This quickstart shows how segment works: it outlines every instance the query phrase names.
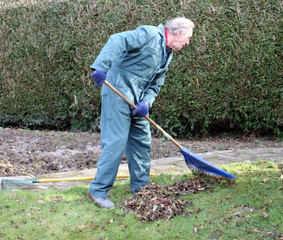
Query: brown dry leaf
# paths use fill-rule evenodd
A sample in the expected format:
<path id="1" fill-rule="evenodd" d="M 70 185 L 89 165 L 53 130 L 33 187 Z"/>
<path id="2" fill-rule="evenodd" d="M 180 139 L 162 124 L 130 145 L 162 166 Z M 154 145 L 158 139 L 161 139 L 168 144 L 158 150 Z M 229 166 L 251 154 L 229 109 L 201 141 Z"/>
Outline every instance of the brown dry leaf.
<path id="1" fill-rule="evenodd" d="M 268 178 L 264 178 L 263 181 L 265 183 L 269 181 L 269 179 Z"/>
<path id="2" fill-rule="evenodd" d="M 51 212 L 57 212 L 57 209 L 53 207 L 52 207 L 48 210 Z"/>
<path id="3" fill-rule="evenodd" d="M 77 227 L 81 230 L 85 228 L 88 228 L 90 226 L 81 225 L 83 226 L 79 226 Z"/>
<path id="4" fill-rule="evenodd" d="M 56 196 L 52 198 L 52 200 L 58 202 L 58 201 L 62 201 L 62 197 L 60 196 Z"/>
<path id="5" fill-rule="evenodd" d="M 35 210 L 40 210 L 40 208 L 38 207 L 31 206 L 30 209 Z"/>
<path id="6" fill-rule="evenodd" d="M 90 226 L 92 229 L 95 229 L 95 225 L 93 221 Z"/>
<path id="7" fill-rule="evenodd" d="M 40 204 L 44 204 L 45 202 L 42 200 L 41 200 L 36 201 Z"/>
<path id="8" fill-rule="evenodd" d="M 262 215 L 264 218 L 268 218 L 269 216 L 269 214 L 267 213 L 262 213 Z"/>

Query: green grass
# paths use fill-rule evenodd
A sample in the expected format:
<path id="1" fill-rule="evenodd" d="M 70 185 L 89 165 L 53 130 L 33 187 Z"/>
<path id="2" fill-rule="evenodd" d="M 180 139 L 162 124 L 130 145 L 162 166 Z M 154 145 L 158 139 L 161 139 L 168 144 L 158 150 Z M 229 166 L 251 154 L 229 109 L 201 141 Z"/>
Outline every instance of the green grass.
<path id="1" fill-rule="evenodd" d="M 261 161 L 250 164 L 237 164 L 221 167 L 237 176 L 237 182 L 230 184 L 223 182 L 214 186 L 212 190 L 206 190 L 196 194 L 192 194 L 180 197 L 192 203 L 186 208 L 186 216 L 178 216 L 168 221 L 160 220 L 149 222 L 142 222 L 134 215 L 124 210 L 124 200 L 130 197 L 128 179 L 117 180 L 114 187 L 110 192 L 111 198 L 117 207 L 112 210 L 99 208 L 86 198 L 87 186 L 78 186 L 63 190 L 48 190 L 35 192 L 23 190 L 0 192 L 0 239 L 134 239 L 260 239 L 280 239 L 282 235 L 282 195 L 280 173 L 278 166 L 270 162 Z M 172 185 L 176 179 L 186 179 L 186 175 L 179 176 L 162 174 L 162 175 L 152 177 L 152 181 L 162 185 Z"/>

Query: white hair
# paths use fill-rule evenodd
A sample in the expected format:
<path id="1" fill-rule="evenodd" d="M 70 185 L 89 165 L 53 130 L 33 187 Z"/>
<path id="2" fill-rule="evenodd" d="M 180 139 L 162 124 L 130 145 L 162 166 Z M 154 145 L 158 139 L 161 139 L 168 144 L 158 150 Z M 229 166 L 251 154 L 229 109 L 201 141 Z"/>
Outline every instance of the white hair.
<path id="1" fill-rule="evenodd" d="M 169 33 L 176 34 L 181 30 L 183 34 L 184 33 L 189 32 L 191 30 L 195 27 L 195 24 L 190 20 L 184 17 L 178 17 L 167 21 L 165 27 Z"/>

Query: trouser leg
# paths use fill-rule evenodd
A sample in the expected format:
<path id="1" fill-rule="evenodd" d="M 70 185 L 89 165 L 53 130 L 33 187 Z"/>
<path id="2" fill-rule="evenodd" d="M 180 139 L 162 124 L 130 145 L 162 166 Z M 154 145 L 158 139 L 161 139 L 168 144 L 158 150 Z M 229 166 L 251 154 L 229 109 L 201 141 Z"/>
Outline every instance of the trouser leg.
<path id="1" fill-rule="evenodd" d="M 92 196 L 99 197 L 108 198 L 108 192 L 113 185 L 116 177 L 123 153 L 126 147 L 128 136 L 131 120 L 131 113 L 128 104 L 114 93 L 110 92 L 110 93 L 102 97 L 101 125 L 101 154 L 97 166 L 97 172 L 95 176 L 95 180 L 91 181 L 89 191 Z"/>
<path id="2" fill-rule="evenodd" d="M 150 147 L 151 141 L 150 124 L 145 118 L 133 117 L 131 125 L 128 140 L 126 148 L 126 155 L 128 163 L 129 170 L 131 178 L 130 181 L 131 193 L 137 193 L 143 185 L 149 185 L 150 161 Z"/>

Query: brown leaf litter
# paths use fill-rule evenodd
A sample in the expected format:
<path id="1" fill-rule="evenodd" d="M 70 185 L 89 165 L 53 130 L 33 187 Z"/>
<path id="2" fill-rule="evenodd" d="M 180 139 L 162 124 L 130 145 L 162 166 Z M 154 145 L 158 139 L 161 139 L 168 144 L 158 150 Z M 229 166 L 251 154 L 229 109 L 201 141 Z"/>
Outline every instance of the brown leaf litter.
<path id="1" fill-rule="evenodd" d="M 216 183 L 220 184 L 223 179 L 224 178 L 211 176 L 201 173 L 191 178 L 181 181 L 177 181 L 171 186 L 161 186 L 155 183 L 142 187 L 140 191 L 130 198 L 125 200 L 125 205 L 128 211 L 136 215 L 140 219 L 144 222 L 147 221 L 153 221 L 158 219 L 162 219 L 169 220 L 175 216 L 180 215 L 186 216 L 185 210 L 188 205 L 192 205 L 188 201 L 179 199 L 178 196 L 179 195 L 195 194 L 199 192 L 212 187 L 211 185 Z"/>

